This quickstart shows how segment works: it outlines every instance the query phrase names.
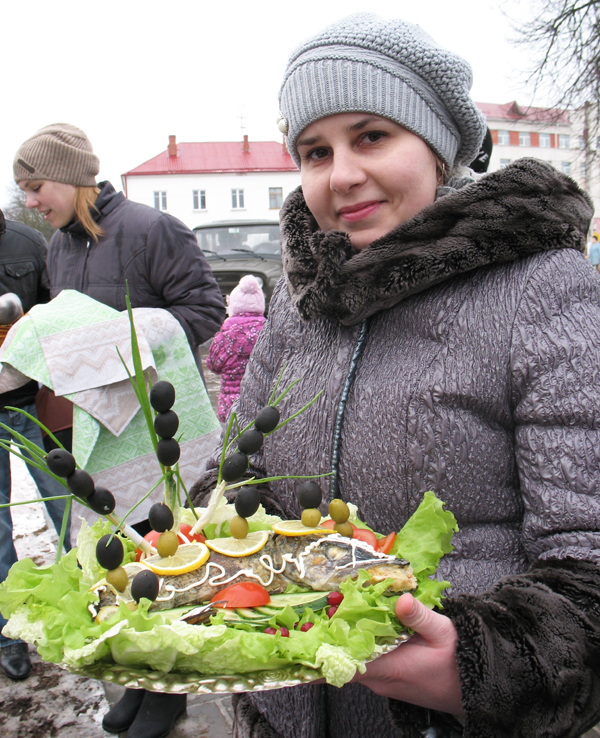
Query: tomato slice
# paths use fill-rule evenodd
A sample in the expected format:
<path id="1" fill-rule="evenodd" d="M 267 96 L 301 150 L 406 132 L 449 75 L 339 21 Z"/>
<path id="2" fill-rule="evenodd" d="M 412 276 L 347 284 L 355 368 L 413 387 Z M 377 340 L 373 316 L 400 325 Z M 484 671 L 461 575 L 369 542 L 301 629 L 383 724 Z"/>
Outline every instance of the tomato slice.
<path id="1" fill-rule="evenodd" d="M 190 535 L 190 533 L 192 526 L 181 522 L 180 527 L 180 533 L 187 537 L 189 541 L 194 542 L 200 542 L 205 543 L 206 539 L 204 535 L 200 533 Z"/>
<path id="2" fill-rule="evenodd" d="M 270 600 L 270 596 L 266 589 L 259 584 L 254 582 L 240 582 L 224 588 L 218 592 L 211 598 L 210 602 L 215 603 L 215 607 L 228 608 L 247 608 L 260 606 L 268 604 Z M 224 600 L 224 603 L 217 603 Z"/>
<path id="3" fill-rule="evenodd" d="M 335 525 L 335 521 L 331 520 L 333 519 L 330 519 L 320 522 L 320 526 L 325 528 L 332 529 L 333 529 Z M 357 529 L 355 525 L 351 523 L 352 526 L 354 530 L 358 530 Z"/>
<path id="4" fill-rule="evenodd" d="M 180 526 L 180 531 L 181 535 L 178 536 L 180 543 L 195 542 L 205 542 L 205 537 L 200 533 L 195 534 L 192 536 L 188 535 L 191 530 L 192 526 L 182 523 Z M 152 530 L 143 537 L 155 548 L 160 534 L 160 533 Z M 136 549 L 136 561 L 140 561 L 142 553 L 141 549 Z M 188 539 L 186 540 L 181 536 L 183 535 Z"/>
<path id="5" fill-rule="evenodd" d="M 376 550 L 381 553 L 388 554 L 390 551 L 395 541 L 396 533 L 392 532 L 387 536 L 378 540 Z"/>
<path id="6" fill-rule="evenodd" d="M 372 531 L 365 529 L 359 528 L 355 528 L 353 538 L 367 543 L 372 546 L 373 549 L 377 550 L 377 539 L 375 535 Z"/>

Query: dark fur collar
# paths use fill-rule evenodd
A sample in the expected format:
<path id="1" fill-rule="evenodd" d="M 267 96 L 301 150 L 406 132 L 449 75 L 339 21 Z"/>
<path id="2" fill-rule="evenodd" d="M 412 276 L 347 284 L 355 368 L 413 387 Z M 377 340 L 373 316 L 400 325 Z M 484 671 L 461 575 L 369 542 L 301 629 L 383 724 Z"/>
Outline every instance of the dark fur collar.
<path id="1" fill-rule="evenodd" d="M 281 223 L 284 272 L 292 302 L 303 320 L 322 317 L 353 325 L 380 310 L 390 308 L 409 295 L 422 291 L 451 277 L 480 267 L 509 262 L 548 250 L 571 248 L 583 251 L 593 209 L 588 197 L 572 180 L 538 159 L 522 159 L 440 199 L 362 251 L 354 250 L 346 234 L 339 231 L 324 232 L 319 230 L 305 202 L 300 187 L 291 193 L 282 208 Z"/>

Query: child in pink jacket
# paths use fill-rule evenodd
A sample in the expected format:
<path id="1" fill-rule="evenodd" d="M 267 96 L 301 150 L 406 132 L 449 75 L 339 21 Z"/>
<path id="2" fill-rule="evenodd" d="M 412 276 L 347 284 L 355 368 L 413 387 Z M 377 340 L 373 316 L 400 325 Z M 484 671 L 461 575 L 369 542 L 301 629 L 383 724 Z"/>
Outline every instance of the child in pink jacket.
<path id="1" fill-rule="evenodd" d="M 241 381 L 252 350 L 265 321 L 264 313 L 265 305 L 264 295 L 255 277 L 246 274 L 227 298 L 229 316 L 213 339 L 206 362 L 208 369 L 214 373 L 221 375 L 221 386 L 218 401 L 218 419 L 224 423 L 233 402 L 239 397 Z"/>

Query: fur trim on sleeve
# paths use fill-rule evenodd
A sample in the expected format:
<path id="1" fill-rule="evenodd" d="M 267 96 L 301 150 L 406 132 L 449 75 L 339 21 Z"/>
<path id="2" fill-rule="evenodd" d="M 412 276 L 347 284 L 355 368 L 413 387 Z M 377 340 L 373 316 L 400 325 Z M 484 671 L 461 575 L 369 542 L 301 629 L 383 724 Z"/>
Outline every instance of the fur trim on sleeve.
<path id="1" fill-rule="evenodd" d="M 503 579 L 489 592 L 476 596 L 459 596 L 448 601 L 443 612 L 452 619 L 458 632 L 457 660 L 461 679 L 463 704 L 467 715 L 464 733 L 465 738 L 576 738 L 600 721 L 600 567 L 588 562 L 565 559 L 539 562 L 525 574 Z"/>

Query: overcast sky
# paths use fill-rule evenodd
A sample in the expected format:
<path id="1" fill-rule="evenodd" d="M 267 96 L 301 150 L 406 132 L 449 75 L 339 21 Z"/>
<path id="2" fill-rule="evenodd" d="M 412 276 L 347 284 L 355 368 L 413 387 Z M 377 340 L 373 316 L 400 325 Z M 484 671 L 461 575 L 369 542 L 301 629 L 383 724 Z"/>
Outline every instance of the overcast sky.
<path id="1" fill-rule="evenodd" d="M 438 43 L 464 56 L 474 69 L 473 97 L 476 101 L 504 103 L 516 99 L 522 104 L 531 103 L 519 82 L 519 71 L 528 63 L 509 42 L 512 30 L 502 11 L 516 7 L 516 0 L 379 0 L 378 4 L 361 0 L 299 0 L 283 2 L 223 0 L 106 0 L 92 4 L 87 0 L 1 0 L 0 72 L 2 81 L 0 112 L 0 206 L 7 203 L 7 188 L 12 182 L 12 162 L 18 146 L 38 129 L 53 122 L 68 122 L 85 130 L 101 162 L 100 180 L 109 179 L 120 190 L 122 174 L 167 149 L 169 135 L 175 134 L 178 141 L 238 141 L 245 132 L 251 140 L 281 140 L 276 126 L 278 89 L 289 53 L 303 40 L 333 21 L 354 12 L 370 10 L 385 18 L 401 17 L 422 26 Z M 520 12 L 527 13 L 527 3 L 519 4 Z"/>

